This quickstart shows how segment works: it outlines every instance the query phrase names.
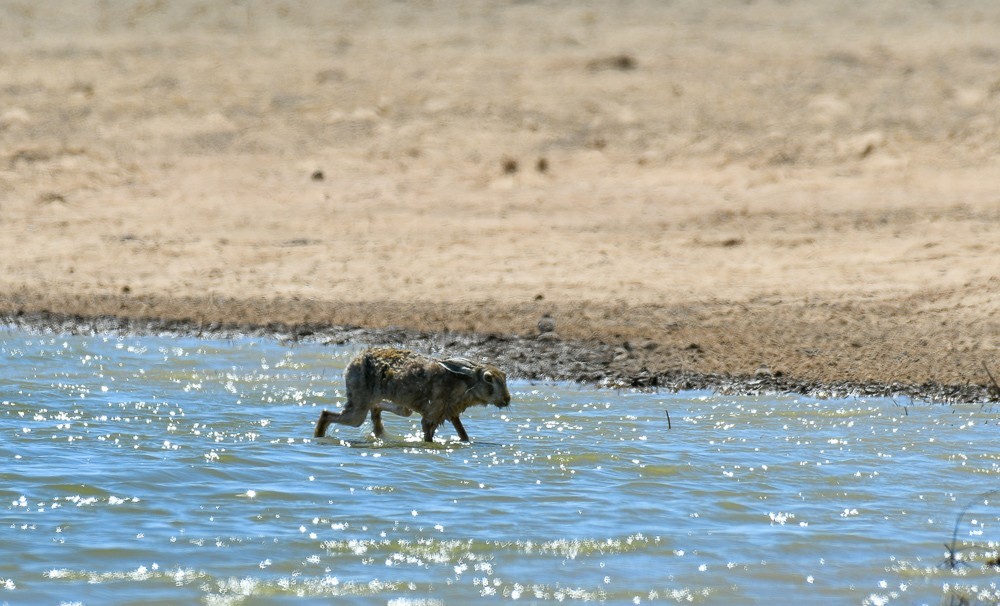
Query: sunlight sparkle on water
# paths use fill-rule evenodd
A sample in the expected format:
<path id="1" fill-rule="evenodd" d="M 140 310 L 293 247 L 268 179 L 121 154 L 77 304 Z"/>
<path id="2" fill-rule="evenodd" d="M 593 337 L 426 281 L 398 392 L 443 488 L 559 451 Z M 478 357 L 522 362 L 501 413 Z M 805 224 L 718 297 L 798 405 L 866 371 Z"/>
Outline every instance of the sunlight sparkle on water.
<path id="1" fill-rule="evenodd" d="M 798 397 L 757 398 L 596 390 L 577 386 L 510 382 L 514 402 L 509 409 L 473 408 L 464 417 L 474 443 L 464 444 L 442 427 L 436 445 L 423 444 L 418 419 L 386 415 L 387 439 L 372 440 L 369 428 L 334 427 L 324 440 L 310 438 L 320 409 L 337 409 L 343 402 L 342 370 L 354 350 L 303 343 L 290 347 L 266 340 L 201 341 L 187 338 L 35 335 L 9 331 L 0 342 L 4 363 L 0 377 L 0 451 L 4 468 L 0 497 L 6 552 L 24 554 L 0 567 L 0 602 L 162 601 L 231 603 L 288 596 L 353 597 L 395 604 L 459 603 L 487 596 L 495 600 L 632 603 L 727 603 L 760 601 L 778 592 L 812 603 L 910 604 L 955 595 L 987 603 L 998 600 L 995 573 L 985 562 L 997 556 L 999 510 L 982 488 L 996 483 L 1000 460 L 994 449 L 997 414 L 990 407 L 909 403 L 906 409 L 884 400 L 821 401 Z M 968 506 L 958 525 L 958 569 L 942 567 L 957 515 Z"/>

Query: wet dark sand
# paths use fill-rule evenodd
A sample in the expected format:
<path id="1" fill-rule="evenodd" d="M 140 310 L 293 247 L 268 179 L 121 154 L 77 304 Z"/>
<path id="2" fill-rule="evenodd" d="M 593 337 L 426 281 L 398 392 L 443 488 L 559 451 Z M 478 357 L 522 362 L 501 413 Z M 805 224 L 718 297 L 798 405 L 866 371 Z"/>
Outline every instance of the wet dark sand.
<path id="1" fill-rule="evenodd" d="M 952 383 L 911 379 L 914 363 L 906 365 L 899 378 L 892 378 L 892 368 L 879 367 L 885 378 L 854 378 L 850 371 L 841 371 L 844 376 L 830 379 L 837 355 L 795 346 L 801 357 L 826 363 L 827 371 L 786 372 L 779 366 L 758 365 L 752 372 L 705 371 L 731 363 L 748 367 L 747 351 L 757 359 L 767 359 L 769 346 L 777 357 L 785 350 L 774 339 L 748 347 L 732 341 L 738 334 L 726 329 L 724 345 L 719 331 L 694 330 L 704 343 L 677 341 L 660 342 L 646 338 L 622 339 L 622 334 L 605 334 L 603 338 L 565 338 L 554 332 L 539 333 L 537 328 L 520 335 L 508 331 L 480 332 L 405 328 L 407 324 L 421 323 L 409 314 L 419 314 L 425 323 L 428 317 L 413 309 L 399 311 L 366 309 L 361 317 L 373 324 L 372 318 L 400 320 L 399 326 L 368 327 L 319 321 L 286 321 L 298 306 L 291 301 L 246 305 L 230 302 L 216 302 L 216 313 L 191 317 L 184 314 L 200 306 L 192 302 L 184 302 L 176 319 L 161 311 L 156 318 L 129 315 L 135 303 L 109 300 L 87 304 L 87 311 L 106 306 L 119 308 L 114 316 L 21 311 L 0 316 L 0 322 L 31 331 L 68 333 L 169 334 L 210 338 L 227 338 L 243 336 L 274 338 L 290 346 L 302 341 L 355 346 L 394 345 L 440 355 L 461 355 L 493 362 L 505 369 L 511 377 L 542 381 L 573 381 L 613 388 L 649 388 L 671 390 L 704 390 L 735 394 L 765 394 L 798 393 L 816 397 L 878 396 L 906 398 L 935 402 L 984 402 L 1000 400 L 1000 390 L 981 366 L 976 382 Z M 875 339 L 867 348 L 877 350 L 870 355 L 884 351 L 884 342 Z M 638 333 L 652 334 L 640 324 Z M 835 337 L 828 344 L 842 348 Z M 519 310 L 521 315 L 533 316 L 532 311 Z M 629 310 L 615 310 L 628 318 Z M 228 321 L 219 309 L 230 312 Z M 867 377 L 877 377 L 869 367 Z M 353 317 L 349 311 L 340 317 Z"/>

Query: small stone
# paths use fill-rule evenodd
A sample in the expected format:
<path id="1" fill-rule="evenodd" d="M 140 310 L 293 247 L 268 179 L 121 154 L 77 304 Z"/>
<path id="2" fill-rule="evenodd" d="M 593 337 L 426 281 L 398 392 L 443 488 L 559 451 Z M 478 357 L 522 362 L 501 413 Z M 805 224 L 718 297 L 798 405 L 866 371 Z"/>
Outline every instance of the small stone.
<path id="1" fill-rule="evenodd" d="M 546 314 L 541 317 L 537 323 L 537 327 L 538 331 L 542 334 L 552 332 L 555 330 L 555 320 L 548 314 Z"/>

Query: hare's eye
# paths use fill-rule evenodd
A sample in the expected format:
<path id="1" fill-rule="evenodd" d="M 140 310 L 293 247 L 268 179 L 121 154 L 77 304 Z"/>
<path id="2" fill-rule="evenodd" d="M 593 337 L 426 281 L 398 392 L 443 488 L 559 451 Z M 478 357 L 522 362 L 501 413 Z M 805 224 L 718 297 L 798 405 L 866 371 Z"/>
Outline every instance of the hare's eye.
<path id="1" fill-rule="evenodd" d="M 486 382 L 490 384 L 494 384 L 494 377 L 492 373 L 488 371 L 486 372 L 485 372 L 483 376 Z"/>

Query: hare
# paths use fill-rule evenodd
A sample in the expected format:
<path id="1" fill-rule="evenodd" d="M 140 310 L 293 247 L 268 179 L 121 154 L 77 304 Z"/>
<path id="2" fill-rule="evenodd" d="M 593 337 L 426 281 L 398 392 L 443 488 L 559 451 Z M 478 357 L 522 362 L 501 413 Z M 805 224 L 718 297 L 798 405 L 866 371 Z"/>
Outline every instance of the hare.
<path id="1" fill-rule="evenodd" d="M 382 410 L 409 417 L 414 411 L 421 414 L 424 441 L 432 442 L 436 428 L 446 420 L 450 421 L 462 441 L 468 442 L 469 438 L 458 416 L 468 407 L 479 404 L 493 404 L 502 409 L 511 403 L 505 373 L 492 365 L 473 362 L 463 358 L 435 359 L 408 350 L 393 348 L 372 348 L 361 353 L 348 364 L 345 373 L 347 401 L 340 413 L 323 410 L 315 428 L 314 437 L 323 437 L 331 422 L 358 427 L 364 422 L 366 415 L 370 412 L 376 438 L 384 434 L 381 416 Z"/>

